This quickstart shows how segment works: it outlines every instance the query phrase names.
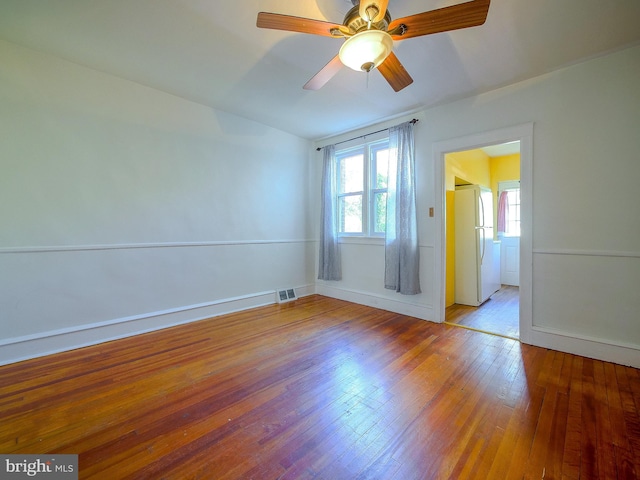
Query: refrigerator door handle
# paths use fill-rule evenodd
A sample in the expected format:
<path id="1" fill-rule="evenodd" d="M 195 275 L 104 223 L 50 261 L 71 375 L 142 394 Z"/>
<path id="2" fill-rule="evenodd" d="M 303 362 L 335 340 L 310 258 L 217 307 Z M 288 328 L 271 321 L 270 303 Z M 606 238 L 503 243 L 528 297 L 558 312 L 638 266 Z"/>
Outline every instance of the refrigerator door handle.
<path id="1" fill-rule="evenodd" d="M 484 228 L 481 227 L 477 229 L 481 232 L 481 253 L 480 262 L 481 266 L 484 262 L 484 258 L 486 249 L 486 234 Z"/>
<path id="2" fill-rule="evenodd" d="M 484 227 L 485 225 L 485 215 L 484 202 L 481 194 L 477 197 L 479 198 L 480 208 L 480 226 Z"/>

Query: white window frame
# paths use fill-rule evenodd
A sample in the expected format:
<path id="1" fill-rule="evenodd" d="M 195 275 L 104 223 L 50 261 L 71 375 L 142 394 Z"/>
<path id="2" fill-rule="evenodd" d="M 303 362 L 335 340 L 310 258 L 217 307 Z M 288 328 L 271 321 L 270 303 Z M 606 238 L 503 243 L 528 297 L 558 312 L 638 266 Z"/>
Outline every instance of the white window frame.
<path id="1" fill-rule="evenodd" d="M 518 205 L 518 219 L 517 221 L 520 226 L 520 233 L 516 234 L 509 232 L 500 232 L 506 237 L 521 237 L 521 197 L 520 180 L 513 180 L 511 181 L 502 181 L 498 183 L 498 200 L 503 191 L 509 191 L 518 190 L 519 192 L 520 203 L 516 205 Z"/>
<path id="2" fill-rule="evenodd" d="M 365 237 L 374 238 L 384 238 L 386 232 L 375 232 L 375 200 L 376 194 L 387 192 L 387 188 L 380 189 L 375 187 L 377 182 L 377 173 L 375 167 L 375 153 L 380 150 L 384 150 L 389 148 L 389 142 L 388 137 L 382 139 L 363 143 L 359 145 L 336 151 L 335 156 L 337 164 L 336 171 L 338 175 L 337 182 L 337 205 L 340 206 L 340 199 L 349 196 L 358 195 L 362 195 L 362 232 L 345 232 L 339 231 L 338 235 L 345 238 L 352 237 L 361 238 Z M 363 190 L 358 192 L 350 192 L 340 193 L 341 189 L 339 171 L 340 173 L 340 160 L 361 154 L 363 159 Z M 338 214 L 340 217 L 341 212 L 338 206 Z M 339 229 L 343 223 L 339 220 Z"/>

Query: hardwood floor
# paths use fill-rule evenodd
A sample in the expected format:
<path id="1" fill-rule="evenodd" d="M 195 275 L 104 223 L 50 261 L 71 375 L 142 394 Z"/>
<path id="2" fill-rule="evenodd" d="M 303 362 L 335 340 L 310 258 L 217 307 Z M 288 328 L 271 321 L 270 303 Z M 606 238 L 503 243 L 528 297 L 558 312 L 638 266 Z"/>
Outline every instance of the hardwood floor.
<path id="1" fill-rule="evenodd" d="M 446 322 L 512 338 L 519 339 L 519 287 L 502 285 L 501 289 L 482 305 L 477 307 L 455 304 L 447 308 L 445 314 Z"/>
<path id="2" fill-rule="evenodd" d="M 0 368 L 0 453 L 79 453 L 80 478 L 137 479 L 176 478 L 241 479 L 430 479 L 451 478 L 504 479 L 634 479 L 640 475 L 640 372 L 636 369 L 520 344 L 514 340 L 420 320 L 320 296 L 310 296 L 289 304 L 268 306 Z"/>

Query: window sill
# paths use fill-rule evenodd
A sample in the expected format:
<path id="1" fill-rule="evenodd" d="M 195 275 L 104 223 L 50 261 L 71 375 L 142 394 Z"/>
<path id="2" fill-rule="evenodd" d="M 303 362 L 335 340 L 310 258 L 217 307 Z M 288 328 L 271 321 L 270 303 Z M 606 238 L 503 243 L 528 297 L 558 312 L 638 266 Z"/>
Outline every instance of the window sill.
<path id="1" fill-rule="evenodd" d="M 505 238 L 519 238 L 522 236 L 520 235 L 511 235 L 502 233 L 498 233 L 498 239 Z"/>
<path id="2" fill-rule="evenodd" d="M 373 236 L 339 236 L 339 243 L 348 244 L 372 245 L 379 246 L 383 246 L 385 243 L 385 238 L 381 236 L 371 237 Z"/>

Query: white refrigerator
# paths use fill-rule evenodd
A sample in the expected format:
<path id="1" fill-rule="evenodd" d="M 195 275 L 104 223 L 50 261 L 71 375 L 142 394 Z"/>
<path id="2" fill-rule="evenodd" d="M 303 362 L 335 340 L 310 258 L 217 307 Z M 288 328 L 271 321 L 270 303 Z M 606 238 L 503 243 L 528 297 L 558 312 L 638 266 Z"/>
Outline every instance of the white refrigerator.
<path id="1" fill-rule="evenodd" d="M 499 251 L 498 245 L 494 245 L 493 218 L 493 197 L 490 189 L 476 185 L 456 186 L 454 199 L 455 203 L 455 303 L 474 306 L 479 306 L 487 300 L 500 288 Z"/>

